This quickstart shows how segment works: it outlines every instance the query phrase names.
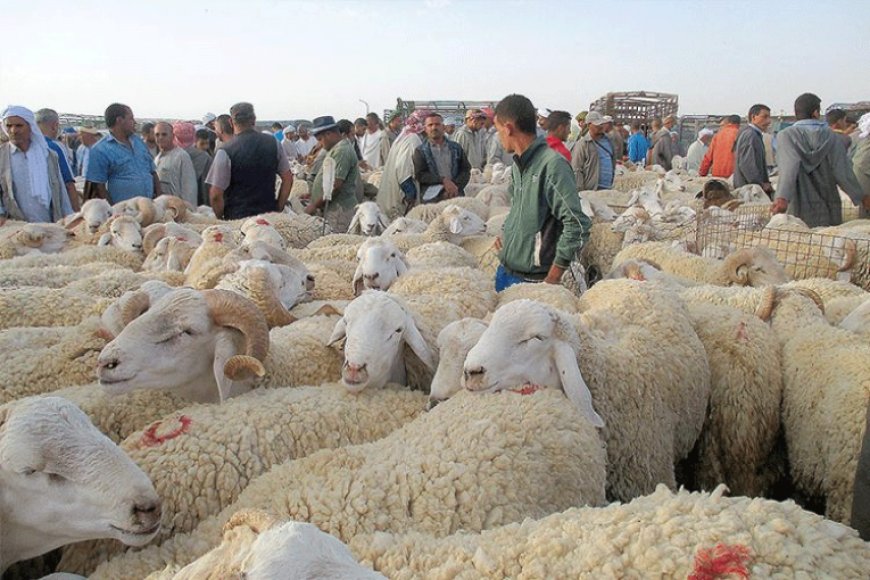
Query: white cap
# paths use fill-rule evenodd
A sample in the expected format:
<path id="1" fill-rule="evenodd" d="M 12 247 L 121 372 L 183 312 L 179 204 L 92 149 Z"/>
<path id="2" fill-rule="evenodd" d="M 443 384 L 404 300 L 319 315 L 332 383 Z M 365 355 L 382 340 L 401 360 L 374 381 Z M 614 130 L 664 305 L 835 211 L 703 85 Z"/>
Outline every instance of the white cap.
<path id="1" fill-rule="evenodd" d="M 608 115 L 603 115 L 597 111 L 590 111 L 586 117 L 586 123 L 598 126 L 604 125 L 613 121 L 612 117 Z"/>
<path id="2" fill-rule="evenodd" d="M 705 127 L 706 128 L 701 129 L 698 134 L 698 137 L 701 138 L 705 136 L 710 136 L 714 135 L 714 131 L 710 129 Z"/>
<path id="3" fill-rule="evenodd" d="M 294 133 L 296 132 L 296 128 L 293 124 L 288 124 L 283 130 L 284 135 L 285 134 Z"/>
<path id="4" fill-rule="evenodd" d="M 203 125 L 207 125 L 208 123 L 216 120 L 216 116 L 212 113 L 208 112 L 203 116 L 201 120 Z"/>
<path id="5" fill-rule="evenodd" d="M 539 117 L 548 118 L 551 112 L 549 109 L 545 108 L 541 108 L 537 109 L 537 116 Z"/>

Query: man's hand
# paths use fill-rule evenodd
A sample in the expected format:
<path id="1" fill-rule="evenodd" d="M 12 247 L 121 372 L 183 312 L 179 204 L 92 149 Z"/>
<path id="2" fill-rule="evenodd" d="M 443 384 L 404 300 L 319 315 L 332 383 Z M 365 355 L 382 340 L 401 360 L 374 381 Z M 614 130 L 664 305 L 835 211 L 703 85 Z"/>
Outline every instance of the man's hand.
<path id="1" fill-rule="evenodd" d="M 448 178 L 443 179 L 443 184 L 445 195 L 448 199 L 457 197 L 459 194 L 458 186 L 454 182 Z"/>
<path id="2" fill-rule="evenodd" d="M 870 195 L 863 197 L 861 204 L 864 210 L 870 212 Z"/>
<path id="3" fill-rule="evenodd" d="M 770 206 L 770 210 L 771 214 L 777 214 L 784 213 L 787 211 L 789 203 L 785 198 L 776 198 Z"/>
<path id="4" fill-rule="evenodd" d="M 561 279 L 564 272 L 564 269 L 554 264 L 550 268 L 546 277 L 543 281 L 544 283 L 557 285 L 561 284 Z"/>

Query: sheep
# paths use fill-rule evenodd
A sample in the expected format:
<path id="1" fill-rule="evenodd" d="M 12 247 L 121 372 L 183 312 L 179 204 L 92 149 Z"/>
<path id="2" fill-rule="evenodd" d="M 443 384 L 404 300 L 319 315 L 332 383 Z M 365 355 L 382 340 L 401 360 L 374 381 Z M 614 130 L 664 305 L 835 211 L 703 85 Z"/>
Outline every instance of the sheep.
<path id="1" fill-rule="evenodd" d="M 366 444 L 320 451 L 307 457 L 278 465 L 252 482 L 232 505 L 201 523 L 191 534 L 177 534 L 159 546 L 124 554 L 98 567 L 90 578 L 141 578 L 168 565 L 185 565 L 220 543 L 222 527 L 241 509 L 261 509 L 280 517 L 309 522 L 345 541 L 361 533 L 419 531 L 442 537 L 461 530 L 473 532 L 581 505 L 601 505 L 604 501 L 605 460 L 603 447 L 594 428 L 555 392 L 539 392 L 524 396 L 512 393 L 478 396 L 463 392 L 380 440 Z"/>
<path id="2" fill-rule="evenodd" d="M 72 234 L 60 225 L 39 223 L 34 224 L 28 223 L 3 235 L 0 239 L 0 259 L 10 259 L 17 256 L 52 254 L 60 252 L 66 247 Z"/>
<path id="3" fill-rule="evenodd" d="M 383 388 L 388 382 L 410 385 L 419 389 L 426 389 L 437 366 L 437 352 L 433 351 L 434 339 L 424 337 L 419 324 L 412 312 L 401 302 L 390 295 L 368 289 L 345 308 L 342 318 L 337 323 L 327 343 L 328 346 L 344 339 L 344 361 L 342 367 L 342 383 L 351 392 L 359 392 L 366 388 L 375 389 Z M 417 360 L 407 361 L 413 355 Z"/>
<path id="4" fill-rule="evenodd" d="M 101 228 L 113 215 L 112 208 L 108 201 L 103 199 L 96 198 L 85 201 L 81 206 L 81 210 L 70 216 L 65 227 L 70 230 L 75 230 L 81 224 L 82 233 L 92 235 L 97 233 Z"/>
<path id="5" fill-rule="evenodd" d="M 111 337 L 117 336 L 127 324 L 142 314 L 153 304 L 174 289 L 163 281 L 154 280 L 143 283 L 138 289 L 125 292 L 120 298 L 109 306 L 101 315 L 101 323 Z"/>
<path id="6" fill-rule="evenodd" d="M 756 287 L 779 284 L 789 281 L 789 277 L 771 252 L 764 248 L 746 248 L 734 252 L 720 262 L 688 253 L 673 247 L 667 242 L 651 242 L 627 246 L 614 257 L 614 263 L 618 264 L 630 259 L 651 259 L 664 271 L 691 281 L 720 286 L 738 285 Z"/>
<path id="7" fill-rule="evenodd" d="M 150 280 L 162 281 L 171 286 L 181 286 L 184 281 L 183 273 L 170 271 L 137 273 L 122 269 L 112 269 L 102 273 L 69 283 L 64 289 L 73 293 L 89 294 L 93 297 L 118 298 L 127 291 L 138 288 L 142 284 Z"/>
<path id="8" fill-rule="evenodd" d="M 296 322 L 282 327 L 273 328 L 270 332 L 270 350 L 264 362 L 265 374 L 258 382 L 258 386 L 271 387 L 279 387 L 320 384 L 326 382 L 340 381 L 343 357 L 339 350 L 327 345 L 336 324 L 341 314 L 330 306 L 322 304 L 303 318 L 298 307 L 293 309 L 290 315 L 299 318 Z"/>
<path id="9" fill-rule="evenodd" d="M 352 234 L 357 234 L 365 236 L 377 236 L 382 234 L 388 226 L 388 220 L 381 211 L 377 203 L 370 201 L 366 201 L 357 205 L 356 211 L 348 228 L 347 233 Z"/>
<path id="10" fill-rule="evenodd" d="M 292 268 L 288 266 L 275 264 L 261 260 L 248 260 L 240 262 L 238 271 L 225 276 L 217 285 L 215 289 L 232 291 L 251 299 L 264 315 L 270 328 L 290 324 L 296 320 L 289 312 L 290 308 L 303 301 L 310 300 L 309 283 L 310 274 L 306 268 Z"/>
<path id="11" fill-rule="evenodd" d="M 116 203 L 112 207 L 112 214 L 117 217 L 124 216 L 133 218 L 141 228 L 145 228 L 155 221 L 157 217 L 156 201 L 140 196 Z M 160 199 L 172 197 L 173 196 L 162 196 Z M 161 219 L 157 221 L 163 221 L 160 215 Z"/>
<path id="12" fill-rule="evenodd" d="M 425 399 L 423 394 L 390 389 L 353 396 L 341 386 L 333 384 L 316 387 L 257 390 L 231 400 L 224 405 L 198 405 L 182 408 L 130 435 L 119 447 L 150 477 L 162 501 L 162 529 L 153 542 L 158 544 L 177 533 L 190 533 L 204 519 L 219 512 L 234 502 L 251 481 L 285 461 L 306 457 L 319 450 L 366 443 L 380 439 L 416 418 L 423 410 Z M 121 551 L 120 546 L 105 541 L 66 548 L 60 569 L 88 574 L 102 561 Z M 190 493 L 206 481 L 207 492 L 194 497 Z M 195 472 L 188 469 L 189 465 L 197 465 Z"/>
<path id="13" fill-rule="evenodd" d="M 777 342 L 773 331 L 756 316 L 730 307 L 700 302 L 687 304 L 694 328 L 705 349 L 711 372 L 711 393 L 708 415 L 697 448 L 698 457 L 694 477 L 701 489 L 712 489 L 719 483 L 725 483 L 731 492 L 737 495 L 758 496 L 764 493 L 771 482 L 770 460 L 780 429 L 780 410 L 782 395 L 782 367 L 778 349 L 771 346 Z"/>
<path id="14" fill-rule="evenodd" d="M 172 195 L 161 195 L 153 201 L 154 221 L 161 222 L 182 222 L 186 221 L 191 210 L 186 202 L 180 198 Z"/>
<path id="15" fill-rule="evenodd" d="M 863 302 L 839 323 L 840 328 L 864 335 L 870 333 L 870 302 L 865 298 Z"/>
<path id="16" fill-rule="evenodd" d="M 473 197 L 489 207 L 502 206 L 511 206 L 510 192 L 511 182 L 504 182 L 485 186 Z"/>
<path id="17" fill-rule="evenodd" d="M 707 286 L 685 290 L 682 295 L 687 299 L 730 305 L 748 312 L 756 311 L 763 320 L 769 319 L 781 351 L 783 378 L 782 421 L 792 478 L 797 489 L 811 497 L 823 497 L 826 501 L 825 514 L 828 518 L 848 524 L 854 478 L 870 394 L 870 344 L 857 339 L 850 331 L 832 327 L 821 313 L 822 301 L 815 292 L 801 288 L 716 288 Z"/>
<path id="18" fill-rule="evenodd" d="M 217 280 L 212 280 L 213 271 L 220 268 L 223 264 L 222 260 L 225 256 L 238 247 L 233 229 L 225 225 L 218 226 L 210 226 L 203 231 L 203 241 L 193 254 L 184 272 L 186 276 L 185 284 L 198 289 L 208 289 L 209 285 L 213 287 Z"/>
<path id="19" fill-rule="evenodd" d="M 521 299 L 528 299 L 543 303 L 562 311 L 572 314 L 580 313 L 581 307 L 581 302 L 578 297 L 561 285 L 537 283 L 523 283 L 514 285 L 499 293 L 497 307 L 499 308 L 511 302 Z"/>
<path id="20" fill-rule="evenodd" d="M 264 219 L 284 238 L 287 248 L 304 248 L 311 242 L 324 234 L 324 222 L 321 218 L 304 214 L 292 214 L 274 212 L 263 214 L 256 217 Z M 332 233 L 328 225 L 325 229 L 325 233 Z M 228 223 L 240 225 L 236 221 Z"/>
<path id="21" fill-rule="evenodd" d="M 388 290 L 393 282 L 408 271 L 409 265 L 407 260 L 401 251 L 387 238 L 368 238 L 359 248 L 356 255 L 358 263 L 352 279 L 352 283 L 355 296 L 359 296 L 364 289 Z"/>
<path id="22" fill-rule="evenodd" d="M 142 270 L 154 272 L 161 271 L 182 272 L 186 269 L 198 247 L 197 243 L 192 243 L 185 238 L 170 236 L 159 240 L 151 251 L 147 253 L 147 257 L 142 265 Z"/>
<path id="23" fill-rule="evenodd" d="M 243 222 L 239 230 L 243 239 L 242 242 L 245 245 L 255 242 L 263 242 L 277 248 L 282 250 L 286 249 L 286 243 L 283 237 L 278 231 L 269 221 L 261 217 L 252 217 Z"/>
<path id="24" fill-rule="evenodd" d="M 64 326 L 75 325 L 91 315 L 99 315 L 111 304 L 108 300 L 66 288 L 57 289 L 36 287 L 28 287 L 17 289 L 7 289 L 0 293 L 0 329 L 24 326 Z"/>
<path id="25" fill-rule="evenodd" d="M 167 223 L 155 223 L 142 230 L 143 243 L 143 250 L 146 255 L 150 254 L 160 240 L 167 237 L 174 237 L 186 242 L 196 247 L 202 243 L 202 237 L 198 232 L 186 226 L 173 222 Z"/>
<path id="26" fill-rule="evenodd" d="M 574 508 L 534 521 L 529 520 L 478 533 L 460 533 L 441 539 L 419 532 L 401 534 L 371 533 L 356 535 L 348 544 L 356 560 L 396 580 L 416 578 L 675 578 L 706 579 L 730 577 L 751 578 L 864 578 L 870 564 L 870 545 L 858 538 L 856 532 L 800 508 L 796 503 L 724 496 L 725 486 L 720 486 L 711 493 L 673 492 L 660 485 L 653 494 L 622 504 L 615 504 L 602 508 Z"/>
<path id="27" fill-rule="evenodd" d="M 0 288 L 6 288 L 32 286 L 37 286 L 45 288 L 60 288 L 82 279 L 89 278 L 107 271 L 121 269 L 120 265 L 112 263 L 94 263 L 78 266 L 51 266 L 43 268 L 25 268 L 5 270 L 0 270 Z"/>
<path id="28" fill-rule="evenodd" d="M 217 402 L 250 389 L 251 379 L 266 374 L 262 364 L 269 347 L 269 334 L 264 316 L 250 300 L 233 292 L 218 290 L 198 291 L 183 287 L 166 294 L 143 314 L 128 324 L 101 352 L 97 361 L 97 371 L 100 383 L 108 392 L 116 394 L 138 389 L 169 389 L 189 400 L 197 402 Z"/>
<path id="29" fill-rule="evenodd" d="M 106 224 L 108 231 L 99 238 L 97 246 L 112 246 L 128 252 L 138 254 L 142 253 L 142 241 L 141 228 L 136 219 L 130 216 L 121 215 L 111 218 Z"/>
<path id="30" fill-rule="evenodd" d="M 866 302 L 870 296 L 866 295 L 858 295 L 856 296 L 835 298 L 825 304 L 825 316 L 829 323 L 835 326 L 839 326 L 860 334 L 865 333 L 864 329 L 857 326 L 862 316 L 857 315 L 847 326 L 841 326 L 845 319 L 849 316 Z"/>
<path id="31" fill-rule="evenodd" d="M 252 580 L 268 580 L 281 577 L 286 580 L 307 580 L 324 577 L 358 580 L 386 580 L 384 576 L 373 572 L 356 562 L 345 544 L 320 530 L 312 524 L 290 521 L 282 522 L 260 510 L 243 510 L 233 515 L 224 528 L 221 545 L 180 570 L 171 565 L 158 574 L 149 576 L 150 580 L 180 580 L 219 579 L 237 577 Z"/>
<path id="32" fill-rule="evenodd" d="M 439 355 L 439 361 L 436 372 L 432 380 L 428 404 L 429 409 L 449 398 L 458 392 L 461 388 L 461 381 L 463 374 L 463 367 L 467 354 L 477 343 L 488 325 L 482 320 L 474 318 L 464 318 L 453 322 L 444 327 L 438 335 L 437 344 Z"/>
<path id="33" fill-rule="evenodd" d="M 420 245 L 410 249 L 406 255 L 407 261 L 410 267 L 416 269 L 443 267 L 463 267 L 474 268 L 477 264 L 477 259 L 462 247 L 443 241 Z"/>
<path id="34" fill-rule="evenodd" d="M 55 397 L 21 399 L 0 407 L 0 486 L 4 490 L 0 510 L 3 542 L 0 558 L 0 573 L 16 562 L 41 555 L 67 543 L 98 538 L 112 538 L 136 547 L 146 545 L 159 531 L 161 512 L 159 498 L 147 477 L 115 444 L 98 432 L 87 417 L 69 401 Z"/>
<path id="35" fill-rule="evenodd" d="M 425 222 L 430 223 L 440 215 L 450 206 L 456 206 L 475 214 L 484 222 L 489 216 L 489 206 L 485 203 L 473 197 L 456 197 L 436 203 L 417 205 L 408 212 L 407 217 Z"/>
<path id="36" fill-rule="evenodd" d="M 393 220 L 387 227 L 381 235 L 385 237 L 391 236 L 395 234 L 406 233 L 412 234 L 417 233 L 422 233 L 428 228 L 428 223 L 421 220 L 413 219 L 402 216 Z"/>
<path id="37" fill-rule="evenodd" d="M 590 420 L 602 427 L 608 453 L 608 496 L 623 502 L 652 491 L 659 482 L 675 487 L 675 464 L 688 456 L 702 431 L 710 388 L 710 372 L 703 349 L 682 302 L 664 289 L 637 282 L 612 280 L 599 283 L 581 298 L 585 308 L 580 316 L 572 316 L 531 300 L 516 300 L 498 308 L 483 336 L 465 359 L 463 383 L 466 389 L 485 391 L 523 383 L 564 389 Z"/>
<path id="38" fill-rule="evenodd" d="M 41 268 L 57 266 L 75 266 L 103 262 L 116 264 L 138 272 L 144 259 L 141 253 L 133 253 L 111 246 L 96 247 L 92 246 L 77 247 L 57 254 L 43 254 L 22 256 L 7 260 L 0 260 L 0 270 L 6 270 L 22 268 Z"/>
<path id="39" fill-rule="evenodd" d="M 421 234 L 396 234 L 391 237 L 392 242 L 403 251 L 407 251 L 413 247 L 427 243 L 439 241 L 447 241 L 458 245 L 464 238 L 484 233 L 486 228 L 485 222 L 476 214 L 455 204 L 450 204 L 445 207 L 429 224 L 425 232 Z"/>

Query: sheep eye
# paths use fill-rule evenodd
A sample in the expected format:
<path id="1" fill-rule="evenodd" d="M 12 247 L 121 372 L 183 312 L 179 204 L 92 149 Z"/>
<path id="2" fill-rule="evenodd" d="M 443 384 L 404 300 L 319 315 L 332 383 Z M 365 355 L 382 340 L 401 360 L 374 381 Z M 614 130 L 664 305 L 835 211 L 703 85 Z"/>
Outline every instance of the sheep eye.
<path id="1" fill-rule="evenodd" d="M 52 473 L 48 473 L 49 481 L 52 483 L 62 483 L 66 481 L 66 478 L 58 474 Z"/>
<path id="2" fill-rule="evenodd" d="M 38 472 L 34 469 L 30 468 L 27 468 L 22 471 L 22 475 L 29 476 L 34 474 Z"/>
<path id="3" fill-rule="evenodd" d="M 395 330 L 395 333 L 399 333 L 402 332 L 402 328 L 400 327 Z"/>
<path id="4" fill-rule="evenodd" d="M 534 335 L 524 340 L 520 341 L 520 344 L 525 344 L 531 342 L 529 341 L 535 340 L 542 341 L 543 337 L 539 335 Z"/>
<path id="5" fill-rule="evenodd" d="M 395 253 L 391 253 L 390 256 L 391 258 L 395 258 L 396 256 L 396 254 Z"/>
<path id="6" fill-rule="evenodd" d="M 186 336 L 191 336 L 196 333 L 191 329 L 184 329 L 181 334 L 188 335 Z"/>

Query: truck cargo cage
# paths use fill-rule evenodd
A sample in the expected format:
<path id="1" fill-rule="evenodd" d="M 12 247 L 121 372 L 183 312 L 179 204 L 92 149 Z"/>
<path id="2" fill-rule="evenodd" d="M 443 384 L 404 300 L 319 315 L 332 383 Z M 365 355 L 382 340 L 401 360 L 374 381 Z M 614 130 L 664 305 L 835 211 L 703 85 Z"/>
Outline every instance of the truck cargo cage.
<path id="1" fill-rule="evenodd" d="M 610 92 L 590 104 L 590 111 L 597 111 L 611 116 L 617 124 L 630 124 L 633 120 L 642 123 L 648 123 L 655 117 L 665 117 L 669 115 L 676 115 L 678 111 L 678 95 L 648 91 L 630 91 L 628 92 Z"/>

